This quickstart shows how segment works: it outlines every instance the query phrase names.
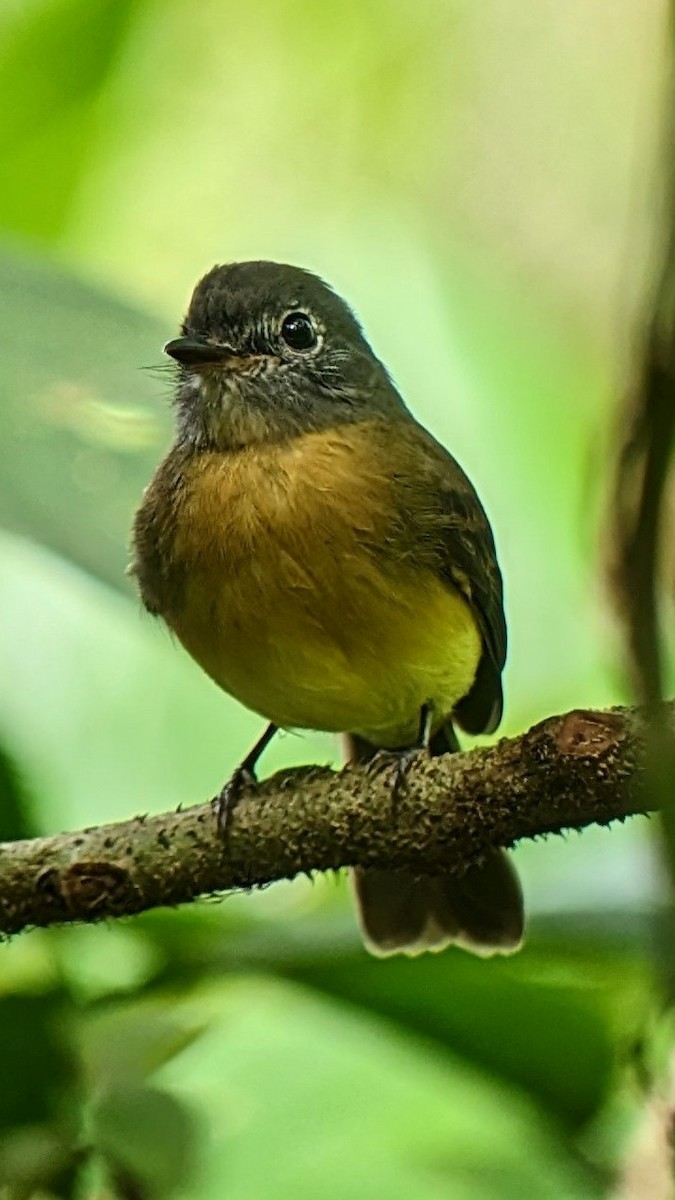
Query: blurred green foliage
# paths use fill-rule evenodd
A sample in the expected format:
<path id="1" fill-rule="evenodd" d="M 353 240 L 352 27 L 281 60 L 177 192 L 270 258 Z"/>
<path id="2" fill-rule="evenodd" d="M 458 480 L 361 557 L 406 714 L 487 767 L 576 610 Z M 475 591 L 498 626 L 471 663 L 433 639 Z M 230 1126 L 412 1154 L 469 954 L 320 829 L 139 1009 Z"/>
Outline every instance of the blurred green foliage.
<path id="1" fill-rule="evenodd" d="M 557 709 L 625 701 L 620 656 L 598 583 L 599 512 L 615 392 L 647 277 L 663 44 L 662 12 L 633 0 L 572 0 L 565 5 L 373 0 L 324 6 L 291 0 L 246 7 L 224 0 L 6 0 L 0 10 L 0 677 L 0 837 L 13 839 L 199 800 L 213 793 L 259 729 L 259 720 L 219 693 L 140 611 L 124 572 L 130 520 L 143 486 L 170 436 L 169 381 L 160 356 L 197 276 L 214 262 L 241 257 L 287 258 L 319 271 L 352 301 L 415 412 L 453 450 L 474 479 L 492 518 L 506 580 L 510 641 L 505 729 L 514 730 Z M 326 878 L 103 927 L 34 933 L 0 947 L 0 1197 L 282 1200 L 287 1197 L 489 1200 L 523 1196 L 577 1200 L 607 1195 L 640 1101 L 642 1043 L 661 999 L 650 936 L 661 898 L 647 825 L 637 823 L 518 849 L 532 919 L 528 948 L 514 961 L 478 962 L 458 951 L 417 961 L 373 962 L 360 947 L 342 885 Z M 330 739 L 309 735 L 280 738 L 264 765 L 337 758 Z"/>

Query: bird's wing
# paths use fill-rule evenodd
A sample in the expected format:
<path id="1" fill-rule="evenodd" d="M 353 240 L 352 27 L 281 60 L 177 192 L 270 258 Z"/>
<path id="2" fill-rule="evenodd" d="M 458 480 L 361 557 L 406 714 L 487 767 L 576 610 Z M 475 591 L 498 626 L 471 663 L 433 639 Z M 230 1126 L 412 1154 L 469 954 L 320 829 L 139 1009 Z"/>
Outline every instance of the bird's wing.
<path id="1" fill-rule="evenodd" d="M 483 651 L 472 688 L 456 707 L 455 714 L 459 725 L 470 733 L 493 732 L 500 722 L 503 704 L 501 676 L 506 657 L 507 635 L 503 604 L 503 585 L 490 524 L 471 482 L 450 454 L 423 428 L 412 422 L 406 422 L 405 440 L 413 443 L 418 471 L 407 483 L 416 501 L 407 508 L 414 518 L 417 548 L 415 553 L 443 579 L 458 589 L 469 602 L 481 632 Z"/>

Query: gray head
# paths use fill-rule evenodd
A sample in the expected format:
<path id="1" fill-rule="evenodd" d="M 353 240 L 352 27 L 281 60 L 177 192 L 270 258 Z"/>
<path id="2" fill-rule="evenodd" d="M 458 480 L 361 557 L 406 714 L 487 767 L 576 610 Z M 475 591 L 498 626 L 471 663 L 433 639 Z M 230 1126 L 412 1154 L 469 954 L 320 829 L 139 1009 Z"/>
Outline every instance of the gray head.
<path id="1" fill-rule="evenodd" d="M 165 351 L 180 364 L 177 400 L 179 438 L 198 447 L 229 448 L 262 441 L 283 440 L 300 433 L 406 410 L 385 369 L 370 349 L 358 322 L 346 303 L 319 277 L 294 266 L 258 261 L 215 266 L 196 286 L 179 337 L 165 345 Z"/>

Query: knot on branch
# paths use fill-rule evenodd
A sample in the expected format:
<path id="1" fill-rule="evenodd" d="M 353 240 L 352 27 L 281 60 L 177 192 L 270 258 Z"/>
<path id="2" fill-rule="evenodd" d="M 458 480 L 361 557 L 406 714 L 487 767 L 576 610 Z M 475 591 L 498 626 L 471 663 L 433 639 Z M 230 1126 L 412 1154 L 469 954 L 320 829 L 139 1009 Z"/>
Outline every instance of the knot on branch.
<path id="1" fill-rule="evenodd" d="M 37 889 L 54 910 L 54 919 L 66 919 L 76 913 L 80 918 L 95 917 L 101 914 L 120 915 L 131 910 L 134 901 L 138 903 L 140 893 L 126 868 L 114 862 L 91 860 L 81 860 L 64 867 L 50 866 L 41 871 L 36 880 Z"/>
<path id="2" fill-rule="evenodd" d="M 558 727 L 555 737 L 556 748 L 563 755 L 593 759 L 598 759 L 613 753 L 626 736 L 625 718 L 611 711 L 597 712 L 586 710 L 573 710 L 558 719 Z"/>

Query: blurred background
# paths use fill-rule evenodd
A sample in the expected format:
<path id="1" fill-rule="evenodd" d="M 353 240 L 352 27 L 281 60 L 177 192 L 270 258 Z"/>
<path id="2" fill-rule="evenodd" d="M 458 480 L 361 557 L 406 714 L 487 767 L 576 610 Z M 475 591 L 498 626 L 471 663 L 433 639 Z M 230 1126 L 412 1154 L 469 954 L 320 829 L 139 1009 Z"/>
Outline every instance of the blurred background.
<path id="1" fill-rule="evenodd" d="M 261 722 L 219 692 L 143 612 L 124 573 L 132 512 L 171 435 L 170 376 L 158 369 L 198 277 L 216 262 L 257 257 L 293 262 L 321 273 L 352 303 L 414 412 L 449 447 L 474 480 L 492 521 L 505 577 L 510 640 L 504 732 L 513 733 L 553 712 L 628 700 L 619 639 L 603 592 L 601 514 L 618 409 L 658 247 L 660 158 L 668 42 L 666 0 L 344 0 L 338 7 L 301 0 L 194 0 L 3 0 L 0 28 L 0 837 L 67 830 L 212 796 L 261 730 Z M 531 916 L 528 947 L 512 961 L 480 962 L 459 951 L 380 964 L 361 950 L 343 881 L 324 877 L 100 927 L 33 932 L 0 947 L 0 1196 L 196 1200 L 404 1200 L 626 1197 L 619 1170 L 632 1147 L 658 1031 L 661 888 L 649 822 L 528 843 L 516 851 Z M 340 758 L 331 738 L 287 734 L 267 753 L 263 768 Z"/>

